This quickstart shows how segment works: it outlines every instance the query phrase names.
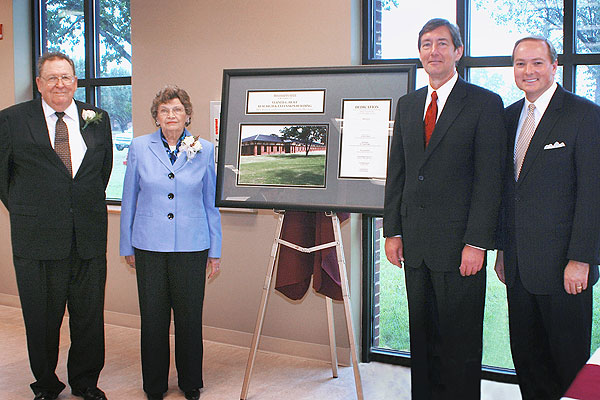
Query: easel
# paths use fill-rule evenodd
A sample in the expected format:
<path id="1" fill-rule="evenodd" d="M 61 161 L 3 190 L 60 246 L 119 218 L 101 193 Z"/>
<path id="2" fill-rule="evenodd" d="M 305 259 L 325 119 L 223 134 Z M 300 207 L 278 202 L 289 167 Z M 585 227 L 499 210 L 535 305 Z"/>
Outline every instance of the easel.
<path id="1" fill-rule="evenodd" d="M 280 215 L 271 252 L 269 264 L 264 284 L 261 303 L 258 314 L 250 352 L 246 368 L 240 400 L 246 400 L 249 384 L 264 320 L 267 300 L 271 287 L 271 283 L 275 270 L 275 265 L 278 254 L 279 246 L 283 245 L 305 253 L 310 253 L 335 246 L 339 269 L 346 322 L 354 374 L 355 383 L 358 400 L 363 400 L 363 394 L 353 329 L 349 295 L 349 289 L 344 255 L 341 237 L 340 223 L 336 213 L 325 213 L 331 218 L 335 241 L 308 248 L 305 248 L 281 239 L 281 234 L 285 213 L 285 211 L 274 211 Z M 326 304 L 329 334 L 332 372 L 333 378 L 338 378 L 337 365 L 337 357 L 333 316 L 332 298 L 326 297 Z"/>

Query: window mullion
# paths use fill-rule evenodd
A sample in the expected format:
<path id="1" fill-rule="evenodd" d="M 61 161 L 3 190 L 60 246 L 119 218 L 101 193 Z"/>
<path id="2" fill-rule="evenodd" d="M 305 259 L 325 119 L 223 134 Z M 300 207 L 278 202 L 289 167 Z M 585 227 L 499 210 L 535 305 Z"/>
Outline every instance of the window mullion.
<path id="1" fill-rule="evenodd" d="M 575 53 L 575 28 L 576 24 L 575 17 L 576 0 L 564 0 L 563 9 L 564 9 L 563 24 L 563 51 L 564 57 L 561 58 L 563 69 L 563 84 L 564 88 L 575 93 L 575 71 L 573 54 Z"/>
<path id="2" fill-rule="evenodd" d="M 94 26 L 93 22 L 94 18 L 93 13 L 93 5 L 91 0 L 84 0 L 84 22 L 85 30 L 84 28 L 85 44 L 85 78 L 90 79 L 95 77 L 94 60 L 95 56 L 94 47 Z M 96 105 L 96 99 L 94 95 L 94 88 L 89 85 L 85 86 L 86 96 L 86 101 L 92 105 Z"/>

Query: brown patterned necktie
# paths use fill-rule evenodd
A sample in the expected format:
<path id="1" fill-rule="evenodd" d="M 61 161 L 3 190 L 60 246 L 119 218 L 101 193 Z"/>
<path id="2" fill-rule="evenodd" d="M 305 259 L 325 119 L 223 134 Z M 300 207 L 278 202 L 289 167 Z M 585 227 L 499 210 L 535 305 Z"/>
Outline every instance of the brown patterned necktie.
<path id="1" fill-rule="evenodd" d="M 424 121 L 425 125 L 425 147 L 427 147 L 435 127 L 437 116 L 438 109 L 437 104 L 437 94 L 434 90 L 431 95 L 431 101 L 426 112 Z"/>
<path id="2" fill-rule="evenodd" d="M 66 167 L 72 176 L 71 152 L 70 154 L 69 138 L 68 129 L 66 124 L 63 119 L 64 112 L 56 112 L 58 119 L 56 123 L 55 132 L 55 136 L 54 147 L 55 151 Z"/>

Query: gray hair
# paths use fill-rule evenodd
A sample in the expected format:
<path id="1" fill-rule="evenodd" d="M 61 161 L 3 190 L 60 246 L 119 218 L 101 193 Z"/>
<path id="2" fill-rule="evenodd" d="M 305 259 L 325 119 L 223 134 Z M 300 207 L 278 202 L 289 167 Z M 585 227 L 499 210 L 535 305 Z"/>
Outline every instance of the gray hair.
<path id="1" fill-rule="evenodd" d="M 41 74 L 44 64 L 48 61 L 59 59 L 65 60 L 71 65 L 73 72 L 74 76 L 76 76 L 75 67 L 73 60 L 65 54 L 61 52 L 47 52 L 40 57 L 37 62 L 37 69 L 38 75 L 36 76 L 41 76 Z"/>
<path id="2" fill-rule="evenodd" d="M 463 47 L 463 44 L 459 28 L 454 24 L 445 19 L 439 18 L 435 18 L 429 20 L 422 28 L 419 33 L 418 40 L 418 50 L 421 46 L 421 39 L 423 35 L 436 29 L 443 26 L 447 27 L 451 35 L 452 41 L 455 48 Z"/>

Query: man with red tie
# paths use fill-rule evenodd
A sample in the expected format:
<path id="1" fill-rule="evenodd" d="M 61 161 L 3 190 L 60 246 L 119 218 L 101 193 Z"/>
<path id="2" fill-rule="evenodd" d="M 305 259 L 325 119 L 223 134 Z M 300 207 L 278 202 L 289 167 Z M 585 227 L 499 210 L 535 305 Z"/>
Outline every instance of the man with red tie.
<path id="1" fill-rule="evenodd" d="M 458 27 L 443 19 L 432 19 L 426 23 L 419 34 L 418 44 L 420 59 L 429 77 L 429 85 L 399 99 L 397 108 L 385 190 L 384 229 L 386 257 L 400 268 L 404 263 L 409 310 L 412 399 L 480 399 L 482 337 L 486 274 L 486 249 L 495 249 L 495 233 L 500 203 L 506 136 L 503 119 L 503 103 L 498 95 L 466 82 L 457 75 L 456 65 L 463 53 L 463 46 Z"/>
<path id="2" fill-rule="evenodd" d="M 104 333 L 103 312 L 106 275 L 107 219 L 105 191 L 112 168 L 112 142 L 109 116 L 104 110 L 73 100 L 78 85 L 73 61 L 63 53 L 47 53 L 39 59 L 36 83 L 42 98 L 15 105 L 0 112 L 0 199 L 10 213 L 13 259 L 26 332 L 30 364 L 35 380 L 31 385 L 36 400 L 54 400 L 65 387 L 55 373 L 58 359 L 60 329 L 65 311 L 68 306 L 71 345 L 67 364 L 69 385 L 73 394 L 88 400 L 105 400 L 106 396 L 97 386 L 98 378 L 104 364 Z"/>

